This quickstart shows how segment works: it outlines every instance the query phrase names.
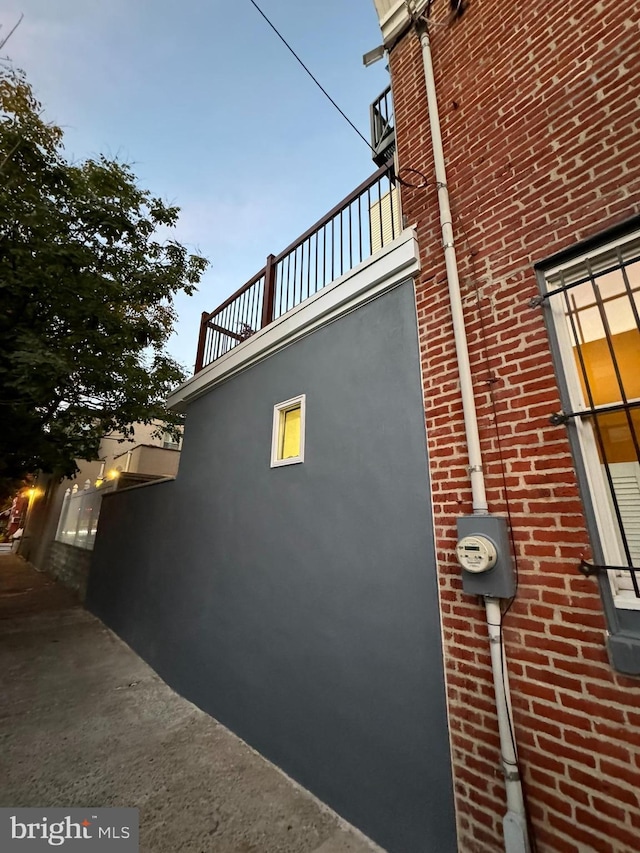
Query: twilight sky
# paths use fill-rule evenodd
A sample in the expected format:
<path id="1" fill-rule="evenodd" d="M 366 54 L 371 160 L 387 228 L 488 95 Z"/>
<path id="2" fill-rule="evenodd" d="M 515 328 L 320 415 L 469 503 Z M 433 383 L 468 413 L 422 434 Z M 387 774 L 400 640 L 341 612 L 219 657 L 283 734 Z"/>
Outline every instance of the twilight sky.
<path id="1" fill-rule="evenodd" d="M 46 117 L 64 127 L 67 155 L 78 159 L 102 153 L 131 163 L 141 185 L 182 209 L 175 237 L 208 257 L 211 265 L 194 297 L 178 297 L 179 323 L 170 347 L 172 354 L 191 370 L 194 362 L 200 312 L 210 311 L 261 268 L 270 251 L 276 254 L 375 170 L 368 148 L 325 98 L 247 0 L 223 3 L 218 0 L 6 0 L 0 19 L 5 36 L 23 11 L 25 18 L 3 50 L 26 73 L 45 109 Z M 384 61 L 365 70 L 361 55 L 380 43 L 381 37 L 372 0 L 330 0 L 302 3 L 291 0 L 259 0 L 259 4 L 362 133 L 369 138 L 368 104 L 389 84 Z"/>

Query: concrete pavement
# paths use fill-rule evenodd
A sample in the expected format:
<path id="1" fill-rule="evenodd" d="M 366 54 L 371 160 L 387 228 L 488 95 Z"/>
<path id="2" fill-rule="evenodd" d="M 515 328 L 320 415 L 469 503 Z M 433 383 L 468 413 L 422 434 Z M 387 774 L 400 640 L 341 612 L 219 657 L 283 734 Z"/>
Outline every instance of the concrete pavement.
<path id="1" fill-rule="evenodd" d="M 81 607 L 73 595 L 14 555 L 0 556 L 0 806 L 131 807 L 140 808 L 141 852 L 152 853 L 370 853 L 381 850 L 221 725 L 174 692 L 121 641 Z"/>

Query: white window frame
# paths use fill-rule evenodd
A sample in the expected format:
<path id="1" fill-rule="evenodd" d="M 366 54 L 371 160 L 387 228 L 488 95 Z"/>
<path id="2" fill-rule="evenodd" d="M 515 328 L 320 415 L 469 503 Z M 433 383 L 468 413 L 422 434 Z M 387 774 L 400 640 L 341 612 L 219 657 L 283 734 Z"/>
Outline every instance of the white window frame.
<path id="1" fill-rule="evenodd" d="M 617 523 L 613 509 L 607 481 L 599 457 L 594 428 L 589 420 L 576 417 L 574 423 L 585 476 L 600 545 L 606 565 L 621 566 L 626 564 Z M 549 305 L 558 346 L 563 376 L 567 389 L 571 411 L 579 412 L 590 408 L 584 399 L 576 366 L 572 343 L 563 305 L 560 298 L 550 298 Z M 552 291 L 555 286 L 548 281 L 560 272 L 567 271 L 589 258 L 594 260 L 608 252 L 640 238 L 640 231 L 634 231 L 601 246 L 544 271 L 544 285 L 547 292 Z M 627 581 L 629 573 L 609 571 L 608 576 L 614 605 L 621 609 L 640 611 L 640 601 Z"/>
<path id="2" fill-rule="evenodd" d="M 272 438 L 271 453 L 271 468 L 280 467 L 304 462 L 305 440 L 306 404 L 306 395 L 303 394 L 274 405 L 273 416 Z M 300 408 L 300 451 L 298 456 L 282 459 L 278 458 L 278 450 L 280 431 L 281 419 L 285 412 L 296 408 Z"/>

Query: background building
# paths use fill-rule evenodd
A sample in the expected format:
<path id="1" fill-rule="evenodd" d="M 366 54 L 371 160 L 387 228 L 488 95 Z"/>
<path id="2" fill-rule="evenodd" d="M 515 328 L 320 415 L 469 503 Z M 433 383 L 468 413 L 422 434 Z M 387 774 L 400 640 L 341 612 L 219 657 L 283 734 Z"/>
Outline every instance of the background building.
<path id="1" fill-rule="evenodd" d="M 39 569 L 50 573 L 84 596 L 102 498 L 105 492 L 160 478 L 175 477 L 178 471 L 180 442 L 176 442 L 168 433 L 162 431 L 162 423 L 146 423 L 135 424 L 133 436 L 109 435 L 102 438 L 99 450 L 99 459 L 95 461 L 78 460 L 78 472 L 74 478 L 60 480 L 50 475 L 39 474 L 24 514 L 25 528 L 18 552 Z"/>

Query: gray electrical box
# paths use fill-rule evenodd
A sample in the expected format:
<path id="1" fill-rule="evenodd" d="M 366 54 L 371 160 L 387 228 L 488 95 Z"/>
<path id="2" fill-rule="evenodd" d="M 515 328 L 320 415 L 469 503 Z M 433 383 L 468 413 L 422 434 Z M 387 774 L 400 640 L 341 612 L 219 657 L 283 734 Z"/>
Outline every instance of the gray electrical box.
<path id="1" fill-rule="evenodd" d="M 456 554 L 462 569 L 463 588 L 466 593 L 499 598 L 510 598 L 515 594 L 516 582 L 507 524 L 507 520 L 503 517 L 487 515 L 488 516 L 465 516 L 457 519 L 458 541 Z"/>

